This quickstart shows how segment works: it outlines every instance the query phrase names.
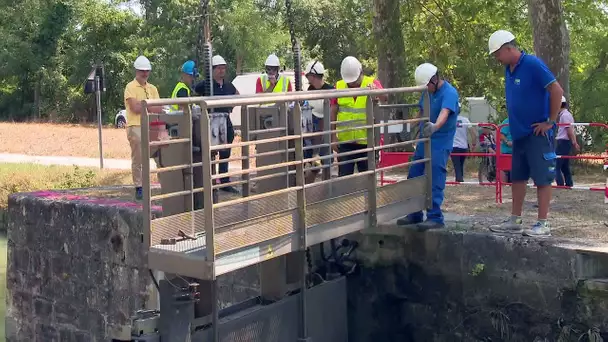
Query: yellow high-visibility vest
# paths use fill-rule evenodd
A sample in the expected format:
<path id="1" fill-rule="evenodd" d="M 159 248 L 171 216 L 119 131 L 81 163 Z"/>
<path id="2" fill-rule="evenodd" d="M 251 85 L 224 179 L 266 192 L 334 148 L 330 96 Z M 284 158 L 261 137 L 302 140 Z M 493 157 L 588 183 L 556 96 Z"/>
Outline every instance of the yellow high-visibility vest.
<path id="1" fill-rule="evenodd" d="M 289 83 L 289 79 L 281 74 L 278 79 L 273 91 L 278 93 L 283 92 L 287 92 Z M 270 87 L 270 82 L 268 79 L 268 75 L 264 73 L 260 76 L 261 84 L 264 92 L 265 91 Z"/>
<path id="2" fill-rule="evenodd" d="M 339 108 L 338 109 L 336 129 L 339 130 L 349 129 L 353 127 L 362 126 L 366 125 L 367 119 L 366 112 L 367 96 L 358 96 L 356 99 L 351 96 L 340 98 L 337 99 Z M 363 129 L 359 130 L 350 130 L 343 132 L 338 132 L 337 135 L 338 141 L 349 141 L 359 139 L 356 143 L 366 145 L 367 143 L 367 129 Z M 374 83 L 374 77 L 364 76 L 360 87 L 365 88 Z M 336 89 L 348 89 L 348 85 L 345 81 L 341 80 L 336 83 Z M 342 120 L 343 124 L 340 123 Z"/>
<path id="3" fill-rule="evenodd" d="M 177 93 L 182 89 L 186 89 L 189 97 L 190 95 L 190 88 L 184 83 L 180 81 L 181 82 L 178 82 L 174 89 L 172 93 L 171 98 L 175 98 L 177 97 Z M 171 106 L 174 111 L 178 111 L 180 108 L 181 107 L 177 105 L 173 105 Z"/>

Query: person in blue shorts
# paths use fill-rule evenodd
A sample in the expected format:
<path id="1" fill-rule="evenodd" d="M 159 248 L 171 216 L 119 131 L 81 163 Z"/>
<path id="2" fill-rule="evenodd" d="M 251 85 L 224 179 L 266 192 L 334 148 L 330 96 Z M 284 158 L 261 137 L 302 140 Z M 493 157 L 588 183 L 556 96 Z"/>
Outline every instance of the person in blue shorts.
<path id="1" fill-rule="evenodd" d="M 521 51 L 516 45 L 513 33 L 503 30 L 498 30 L 491 35 L 488 42 L 489 53 L 505 66 L 505 85 L 506 101 L 512 145 L 512 168 L 511 173 L 513 202 L 511 216 L 501 224 L 490 227 L 491 231 L 502 233 L 522 233 L 527 236 L 551 236 L 550 228 L 547 220 L 551 195 L 551 186 L 555 176 L 556 155 L 553 143 L 553 132 L 561 105 L 563 89 L 545 63 L 538 58 Z M 528 179 L 532 178 L 537 188 L 538 220 L 528 229 L 524 230 L 521 217 Z"/>
<path id="2" fill-rule="evenodd" d="M 459 95 L 455 88 L 439 76 L 437 67 L 429 63 L 425 63 L 418 66 L 415 72 L 415 79 L 418 86 L 427 86 L 427 91 L 423 92 L 419 102 L 420 116 L 423 110 L 424 97 L 429 95 L 430 103 L 430 121 L 423 124 L 421 131 L 423 137 L 430 137 L 431 141 L 432 208 L 427 208 L 427 220 L 423 221 L 424 216 L 422 211 L 413 213 L 398 220 L 397 225 L 416 225 L 419 231 L 424 231 L 431 229 L 444 228 L 444 218 L 441 208 L 444 198 L 447 171 L 446 167 L 452 148 L 457 125 L 457 117 L 459 113 Z M 410 165 L 408 179 L 424 175 L 424 163 Z M 418 143 L 414 155 L 414 160 L 424 159 L 424 143 Z"/>

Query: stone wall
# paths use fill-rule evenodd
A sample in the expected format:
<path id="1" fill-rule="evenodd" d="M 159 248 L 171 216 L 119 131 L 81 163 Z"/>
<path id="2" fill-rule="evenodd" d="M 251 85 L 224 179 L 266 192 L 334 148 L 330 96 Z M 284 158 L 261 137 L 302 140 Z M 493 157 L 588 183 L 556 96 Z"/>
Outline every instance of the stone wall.
<path id="1" fill-rule="evenodd" d="M 355 237 L 360 243 L 358 257 L 364 265 L 358 274 L 349 278 L 349 312 L 350 342 L 381 341 L 557 341 L 560 336 L 567 341 L 588 341 L 589 335 L 599 334 L 608 339 L 608 257 L 606 245 L 582 241 L 567 241 L 499 236 L 452 230 L 440 232 L 421 233 L 393 226 L 381 226 L 379 232 L 359 234 Z"/>
<path id="2" fill-rule="evenodd" d="M 141 239 L 143 224 L 140 205 L 125 199 L 123 189 L 95 189 L 69 192 L 48 191 L 10 195 L 8 218 L 7 312 L 6 319 L 7 341 L 41 341 L 45 342 L 96 341 L 109 341 L 114 334 L 128 326 L 130 315 L 147 305 L 152 284 L 146 264 L 146 256 Z M 256 289 L 259 285 L 256 269 L 250 268 L 220 279 L 220 300 L 223 307 L 257 295 Z M 162 208 L 154 207 L 154 214 L 159 216 Z"/>

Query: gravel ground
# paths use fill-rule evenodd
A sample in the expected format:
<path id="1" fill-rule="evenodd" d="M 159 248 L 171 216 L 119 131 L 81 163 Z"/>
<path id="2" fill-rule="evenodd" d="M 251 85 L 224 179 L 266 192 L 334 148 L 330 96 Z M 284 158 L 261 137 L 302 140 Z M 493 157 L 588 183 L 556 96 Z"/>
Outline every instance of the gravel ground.
<path id="1" fill-rule="evenodd" d="M 549 217 L 553 232 L 553 236 L 569 238 L 581 238 L 599 240 L 603 242 L 608 242 L 608 204 L 604 204 L 604 193 L 578 190 L 554 189 Z M 490 225 L 499 223 L 510 214 L 512 200 L 509 186 L 504 188 L 502 205 L 495 203 L 495 188 L 489 187 L 459 185 L 457 186 L 447 186 L 445 194 L 444 211 L 465 217 L 463 227 L 470 226 L 472 231 L 488 231 Z M 524 206 L 524 223 L 529 224 L 534 224 L 537 214 L 535 189 L 528 189 Z"/>

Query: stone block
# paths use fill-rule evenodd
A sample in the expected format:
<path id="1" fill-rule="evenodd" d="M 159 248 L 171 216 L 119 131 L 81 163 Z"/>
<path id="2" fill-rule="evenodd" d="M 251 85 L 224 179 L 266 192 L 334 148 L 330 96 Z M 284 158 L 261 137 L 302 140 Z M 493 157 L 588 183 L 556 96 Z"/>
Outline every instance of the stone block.
<path id="1" fill-rule="evenodd" d="M 59 342 L 59 332 L 52 324 L 36 323 L 36 337 L 35 341 L 46 342 Z"/>

